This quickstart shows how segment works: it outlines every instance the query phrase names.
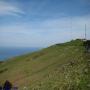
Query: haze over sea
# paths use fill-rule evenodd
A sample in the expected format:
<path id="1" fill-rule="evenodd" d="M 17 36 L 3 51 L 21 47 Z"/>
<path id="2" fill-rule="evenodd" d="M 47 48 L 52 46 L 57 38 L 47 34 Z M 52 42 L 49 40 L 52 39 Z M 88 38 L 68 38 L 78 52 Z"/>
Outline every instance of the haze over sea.
<path id="1" fill-rule="evenodd" d="M 25 48 L 19 47 L 0 47 L 0 61 L 4 61 L 10 58 L 21 55 L 28 53 L 29 53 L 39 50 L 41 48 L 37 48 L 31 47 L 33 48 L 27 47 L 23 47 Z"/>

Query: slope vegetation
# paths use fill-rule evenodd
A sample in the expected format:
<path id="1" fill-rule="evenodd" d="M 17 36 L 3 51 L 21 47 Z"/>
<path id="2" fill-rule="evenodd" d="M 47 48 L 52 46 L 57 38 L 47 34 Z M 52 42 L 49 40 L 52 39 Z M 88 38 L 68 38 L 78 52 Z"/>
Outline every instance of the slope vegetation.
<path id="1" fill-rule="evenodd" d="M 85 48 L 83 44 L 84 43 L 82 40 L 76 39 L 78 40 L 73 40 L 73 41 L 61 44 L 57 44 L 50 47 L 46 48 L 34 53 L 21 56 L 13 58 L 4 62 L 0 63 L 0 82 L 1 86 L 5 81 L 5 80 L 9 80 L 14 86 L 18 86 L 20 89 L 21 90 L 24 88 L 28 90 L 90 90 L 90 86 L 89 81 L 90 83 L 89 77 L 90 73 L 89 72 L 90 54 L 90 53 L 85 53 Z"/>

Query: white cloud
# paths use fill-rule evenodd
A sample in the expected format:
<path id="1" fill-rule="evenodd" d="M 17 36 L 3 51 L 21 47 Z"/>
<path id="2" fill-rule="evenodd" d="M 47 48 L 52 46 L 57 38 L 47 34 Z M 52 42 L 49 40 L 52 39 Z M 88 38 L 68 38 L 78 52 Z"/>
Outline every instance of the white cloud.
<path id="1" fill-rule="evenodd" d="M 18 16 L 20 14 L 24 14 L 24 12 L 16 6 L 11 4 L 11 3 L 4 2 L 0 1 L 0 13 L 1 17 L 3 15 L 11 15 Z"/>
<path id="2" fill-rule="evenodd" d="M 0 44 L 4 45 L 13 46 L 29 46 L 27 47 L 32 46 L 43 46 L 43 47 L 45 46 L 52 45 L 52 44 L 64 42 L 72 39 L 79 38 L 84 38 L 85 24 L 87 25 L 87 36 L 90 40 L 90 20 L 89 16 L 86 16 L 82 17 L 73 17 L 72 19 L 67 17 L 65 18 L 53 19 L 52 21 L 52 19 L 41 21 L 29 22 L 23 23 L 23 22 L 21 23 L 4 26 L 1 26 L 0 29 Z"/>

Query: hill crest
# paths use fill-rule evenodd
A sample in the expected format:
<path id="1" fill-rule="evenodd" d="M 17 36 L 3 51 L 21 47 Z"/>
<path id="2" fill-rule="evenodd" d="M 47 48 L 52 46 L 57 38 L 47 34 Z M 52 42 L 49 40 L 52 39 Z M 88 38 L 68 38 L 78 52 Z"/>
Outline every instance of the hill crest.
<path id="1" fill-rule="evenodd" d="M 21 90 L 22 89 L 27 86 L 28 90 L 37 90 L 35 89 L 44 90 L 89 90 L 87 86 L 88 84 L 88 73 L 87 62 L 87 58 L 84 56 L 87 55 L 83 52 L 85 51 L 84 43 L 82 40 L 78 39 L 77 40 L 73 40 L 70 42 L 65 43 L 61 44 L 57 44 L 41 50 L 37 52 L 34 52 L 34 53 L 21 56 L 14 58 L 5 62 L 1 64 L 0 65 L 0 84 L 2 84 L 7 80 L 11 81 L 13 84 L 14 85 L 18 86 Z"/>

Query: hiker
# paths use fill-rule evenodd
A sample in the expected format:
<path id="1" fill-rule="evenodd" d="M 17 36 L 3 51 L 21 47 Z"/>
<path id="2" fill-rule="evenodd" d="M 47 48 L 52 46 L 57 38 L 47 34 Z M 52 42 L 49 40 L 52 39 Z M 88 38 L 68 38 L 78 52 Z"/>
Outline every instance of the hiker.
<path id="1" fill-rule="evenodd" d="M 2 90 L 2 86 L 0 86 L 0 90 Z"/>
<path id="2" fill-rule="evenodd" d="M 7 79 L 5 83 L 4 82 L 3 90 L 11 90 L 12 86 L 12 85 Z"/>

